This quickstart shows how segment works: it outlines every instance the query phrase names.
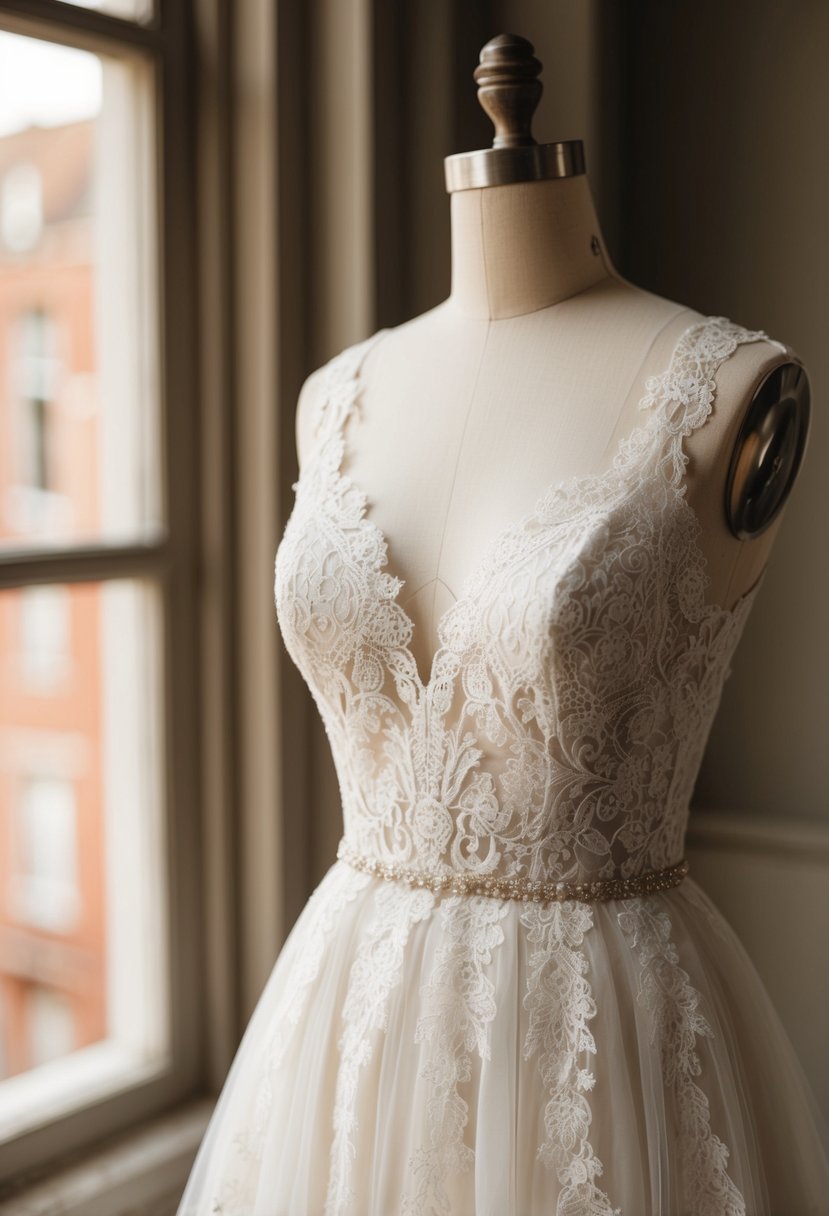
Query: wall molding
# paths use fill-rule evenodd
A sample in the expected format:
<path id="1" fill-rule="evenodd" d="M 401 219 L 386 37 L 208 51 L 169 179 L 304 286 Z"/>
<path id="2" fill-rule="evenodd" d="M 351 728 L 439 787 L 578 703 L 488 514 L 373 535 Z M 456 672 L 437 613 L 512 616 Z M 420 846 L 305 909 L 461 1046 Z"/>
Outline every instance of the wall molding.
<path id="1" fill-rule="evenodd" d="M 691 847 L 754 853 L 781 855 L 829 865 L 829 826 L 805 819 L 770 818 L 746 812 L 739 813 L 692 809 L 689 822 L 687 838 Z"/>

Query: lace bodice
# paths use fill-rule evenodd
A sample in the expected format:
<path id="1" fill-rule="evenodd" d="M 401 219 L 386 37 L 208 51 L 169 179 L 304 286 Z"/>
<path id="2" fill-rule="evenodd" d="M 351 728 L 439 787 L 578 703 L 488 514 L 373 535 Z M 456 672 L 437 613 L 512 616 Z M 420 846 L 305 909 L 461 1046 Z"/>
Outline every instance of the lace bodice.
<path id="1" fill-rule="evenodd" d="M 329 738 L 339 783 L 346 841 L 363 854 L 440 873 L 471 872 L 546 881 L 631 877 L 681 860 L 690 796 L 733 653 L 760 581 L 731 610 L 705 601 L 708 579 L 697 517 L 686 498 L 684 441 L 712 412 L 717 368 L 742 343 L 771 338 L 714 315 L 685 329 L 663 374 L 647 378 L 640 406 L 647 416 L 620 444 L 609 469 L 550 486 L 529 513 L 500 532 L 438 624 L 439 643 L 427 682 L 421 680 L 411 647 L 414 625 L 399 600 L 404 581 L 387 569 L 387 542 L 368 512 L 367 496 L 344 471 L 349 443 L 358 442 L 362 360 L 385 329 L 341 352 L 326 364 L 314 446 L 294 486 L 295 502 L 276 555 L 274 596 L 285 645 L 312 692 Z"/>

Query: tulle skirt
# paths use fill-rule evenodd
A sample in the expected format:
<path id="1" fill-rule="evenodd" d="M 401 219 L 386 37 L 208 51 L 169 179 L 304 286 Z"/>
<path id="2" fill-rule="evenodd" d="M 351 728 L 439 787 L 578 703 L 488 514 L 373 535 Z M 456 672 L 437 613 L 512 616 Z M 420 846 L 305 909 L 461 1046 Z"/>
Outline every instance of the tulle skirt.
<path id="1" fill-rule="evenodd" d="M 640 898 L 589 904 L 521 902 L 474 895 L 450 895 L 368 875 L 336 860 L 316 888 L 286 939 L 229 1071 L 182 1197 L 178 1216 L 542 1216 L 825 1216 L 829 1211 L 827 1130 L 801 1066 L 752 962 L 722 914 L 690 876 L 672 890 Z"/>

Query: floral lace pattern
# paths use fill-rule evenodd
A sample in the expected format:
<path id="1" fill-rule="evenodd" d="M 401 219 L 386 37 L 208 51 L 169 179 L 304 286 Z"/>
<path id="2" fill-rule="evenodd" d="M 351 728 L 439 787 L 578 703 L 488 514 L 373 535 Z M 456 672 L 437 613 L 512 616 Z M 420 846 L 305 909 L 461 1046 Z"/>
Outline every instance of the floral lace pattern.
<path id="1" fill-rule="evenodd" d="M 728 1148 L 711 1130 L 708 1098 L 694 1079 L 703 1069 L 694 1045 L 698 1036 L 712 1037 L 711 1027 L 699 1008 L 700 993 L 691 985 L 688 973 L 680 966 L 677 949 L 671 940 L 671 921 L 666 911 L 658 911 L 645 899 L 626 900 L 616 917 L 641 965 L 640 984 L 637 999 L 651 1016 L 651 1041 L 660 1045 L 665 1086 L 674 1098 L 678 1120 L 681 1179 L 684 1210 L 697 1216 L 746 1216 L 746 1203 L 727 1173 Z"/>
<path id="2" fill-rule="evenodd" d="M 346 838 L 356 850 L 380 859 L 448 873 L 464 871 L 555 882 L 626 877 L 672 865 L 681 859 L 690 795 L 733 652 L 759 584 L 731 610 L 705 602 L 706 572 L 698 519 L 685 499 L 683 439 L 704 422 L 713 407 L 716 369 L 741 343 L 770 338 L 713 316 L 685 330 L 663 375 L 648 378 L 640 405 L 647 420 L 622 441 L 609 470 L 552 486 L 526 516 L 501 532 L 441 620 L 429 681 L 422 684 L 410 646 L 414 626 L 397 599 L 404 581 L 388 571 L 386 538 L 367 514 L 367 497 L 343 471 L 347 424 L 359 413 L 361 361 L 383 330 L 326 364 L 317 441 L 295 484 L 296 499 L 276 557 L 275 598 L 284 641 L 315 697 L 330 741 L 340 789 Z"/>
<path id="3" fill-rule="evenodd" d="M 523 1050 L 525 1060 L 537 1053 L 543 1082 L 550 1095 L 544 1114 L 546 1137 L 538 1150 L 539 1159 L 555 1170 L 562 1187 L 556 1207 L 556 1216 L 564 1216 L 571 1212 L 584 1212 L 596 1216 L 621 1216 L 621 1209 L 612 1207 L 607 1195 L 593 1181 L 604 1172 L 602 1163 L 594 1154 L 588 1138 L 592 1115 L 585 1091 L 592 1090 L 596 1079 L 588 1067 L 579 1065 L 582 1053 L 596 1054 L 596 1043 L 587 1023 L 596 1015 L 596 1004 L 586 974 L 589 964 L 579 947 L 594 923 L 591 905 L 568 902 L 529 905 L 520 913 L 533 949 L 524 1006 L 531 1015 Z"/>
<path id="4" fill-rule="evenodd" d="M 425 1213 L 450 1216 L 452 1205 L 444 1183 L 449 1173 L 469 1169 L 475 1152 L 463 1141 L 468 1106 L 457 1087 L 471 1078 L 471 1053 L 476 1050 L 480 1058 L 490 1058 L 488 1027 L 496 1013 L 495 988 L 485 970 L 504 935 L 500 922 L 510 910 L 505 901 L 483 896 L 452 896 L 441 901 L 439 912 L 445 939 L 437 952 L 428 985 L 424 989 L 425 1010 L 417 1024 L 415 1041 L 431 1045 L 422 1076 L 431 1083 L 433 1095 L 428 1107 L 428 1141 L 414 1152 L 409 1163 L 409 1174 L 416 1186 L 415 1195 L 403 1197 L 401 1216 L 421 1216 Z"/>

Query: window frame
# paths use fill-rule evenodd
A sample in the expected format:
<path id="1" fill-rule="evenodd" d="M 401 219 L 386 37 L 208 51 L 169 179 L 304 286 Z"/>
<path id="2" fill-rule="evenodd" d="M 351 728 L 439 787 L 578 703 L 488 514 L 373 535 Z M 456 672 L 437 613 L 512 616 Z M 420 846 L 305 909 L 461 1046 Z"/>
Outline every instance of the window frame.
<path id="1" fill-rule="evenodd" d="M 200 663 L 201 628 L 199 502 L 199 441 L 197 327 L 198 299 L 194 224 L 194 160 L 192 7 L 190 0 L 156 1 L 153 19 L 143 24 L 51 0 L 0 0 L 0 29 L 100 53 L 144 53 L 152 62 L 155 76 L 152 118 L 156 160 L 156 194 L 153 218 L 157 229 L 155 279 L 158 309 L 160 481 L 166 519 L 164 530 L 127 544 L 89 543 L 71 547 L 19 547 L 0 554 L 0 589 L 56 582 L 75 582 L 148 577 L 156 583 L 161 602 L 163 661 L 162 707 L 165 874 L 168 920 L 169 1062 L 142 1079 L 130 1081 L 2 1143 L 0 1154 L 0 1196 L 10 1184 L 15 1190 L 53 1165 L 56 1159 L 72 1155 L 173 1106 L 196 1091 L 201 1074 L 205 1034 L 203 1003 L 206 944 L 201 928 L 201 732 Z"/>

